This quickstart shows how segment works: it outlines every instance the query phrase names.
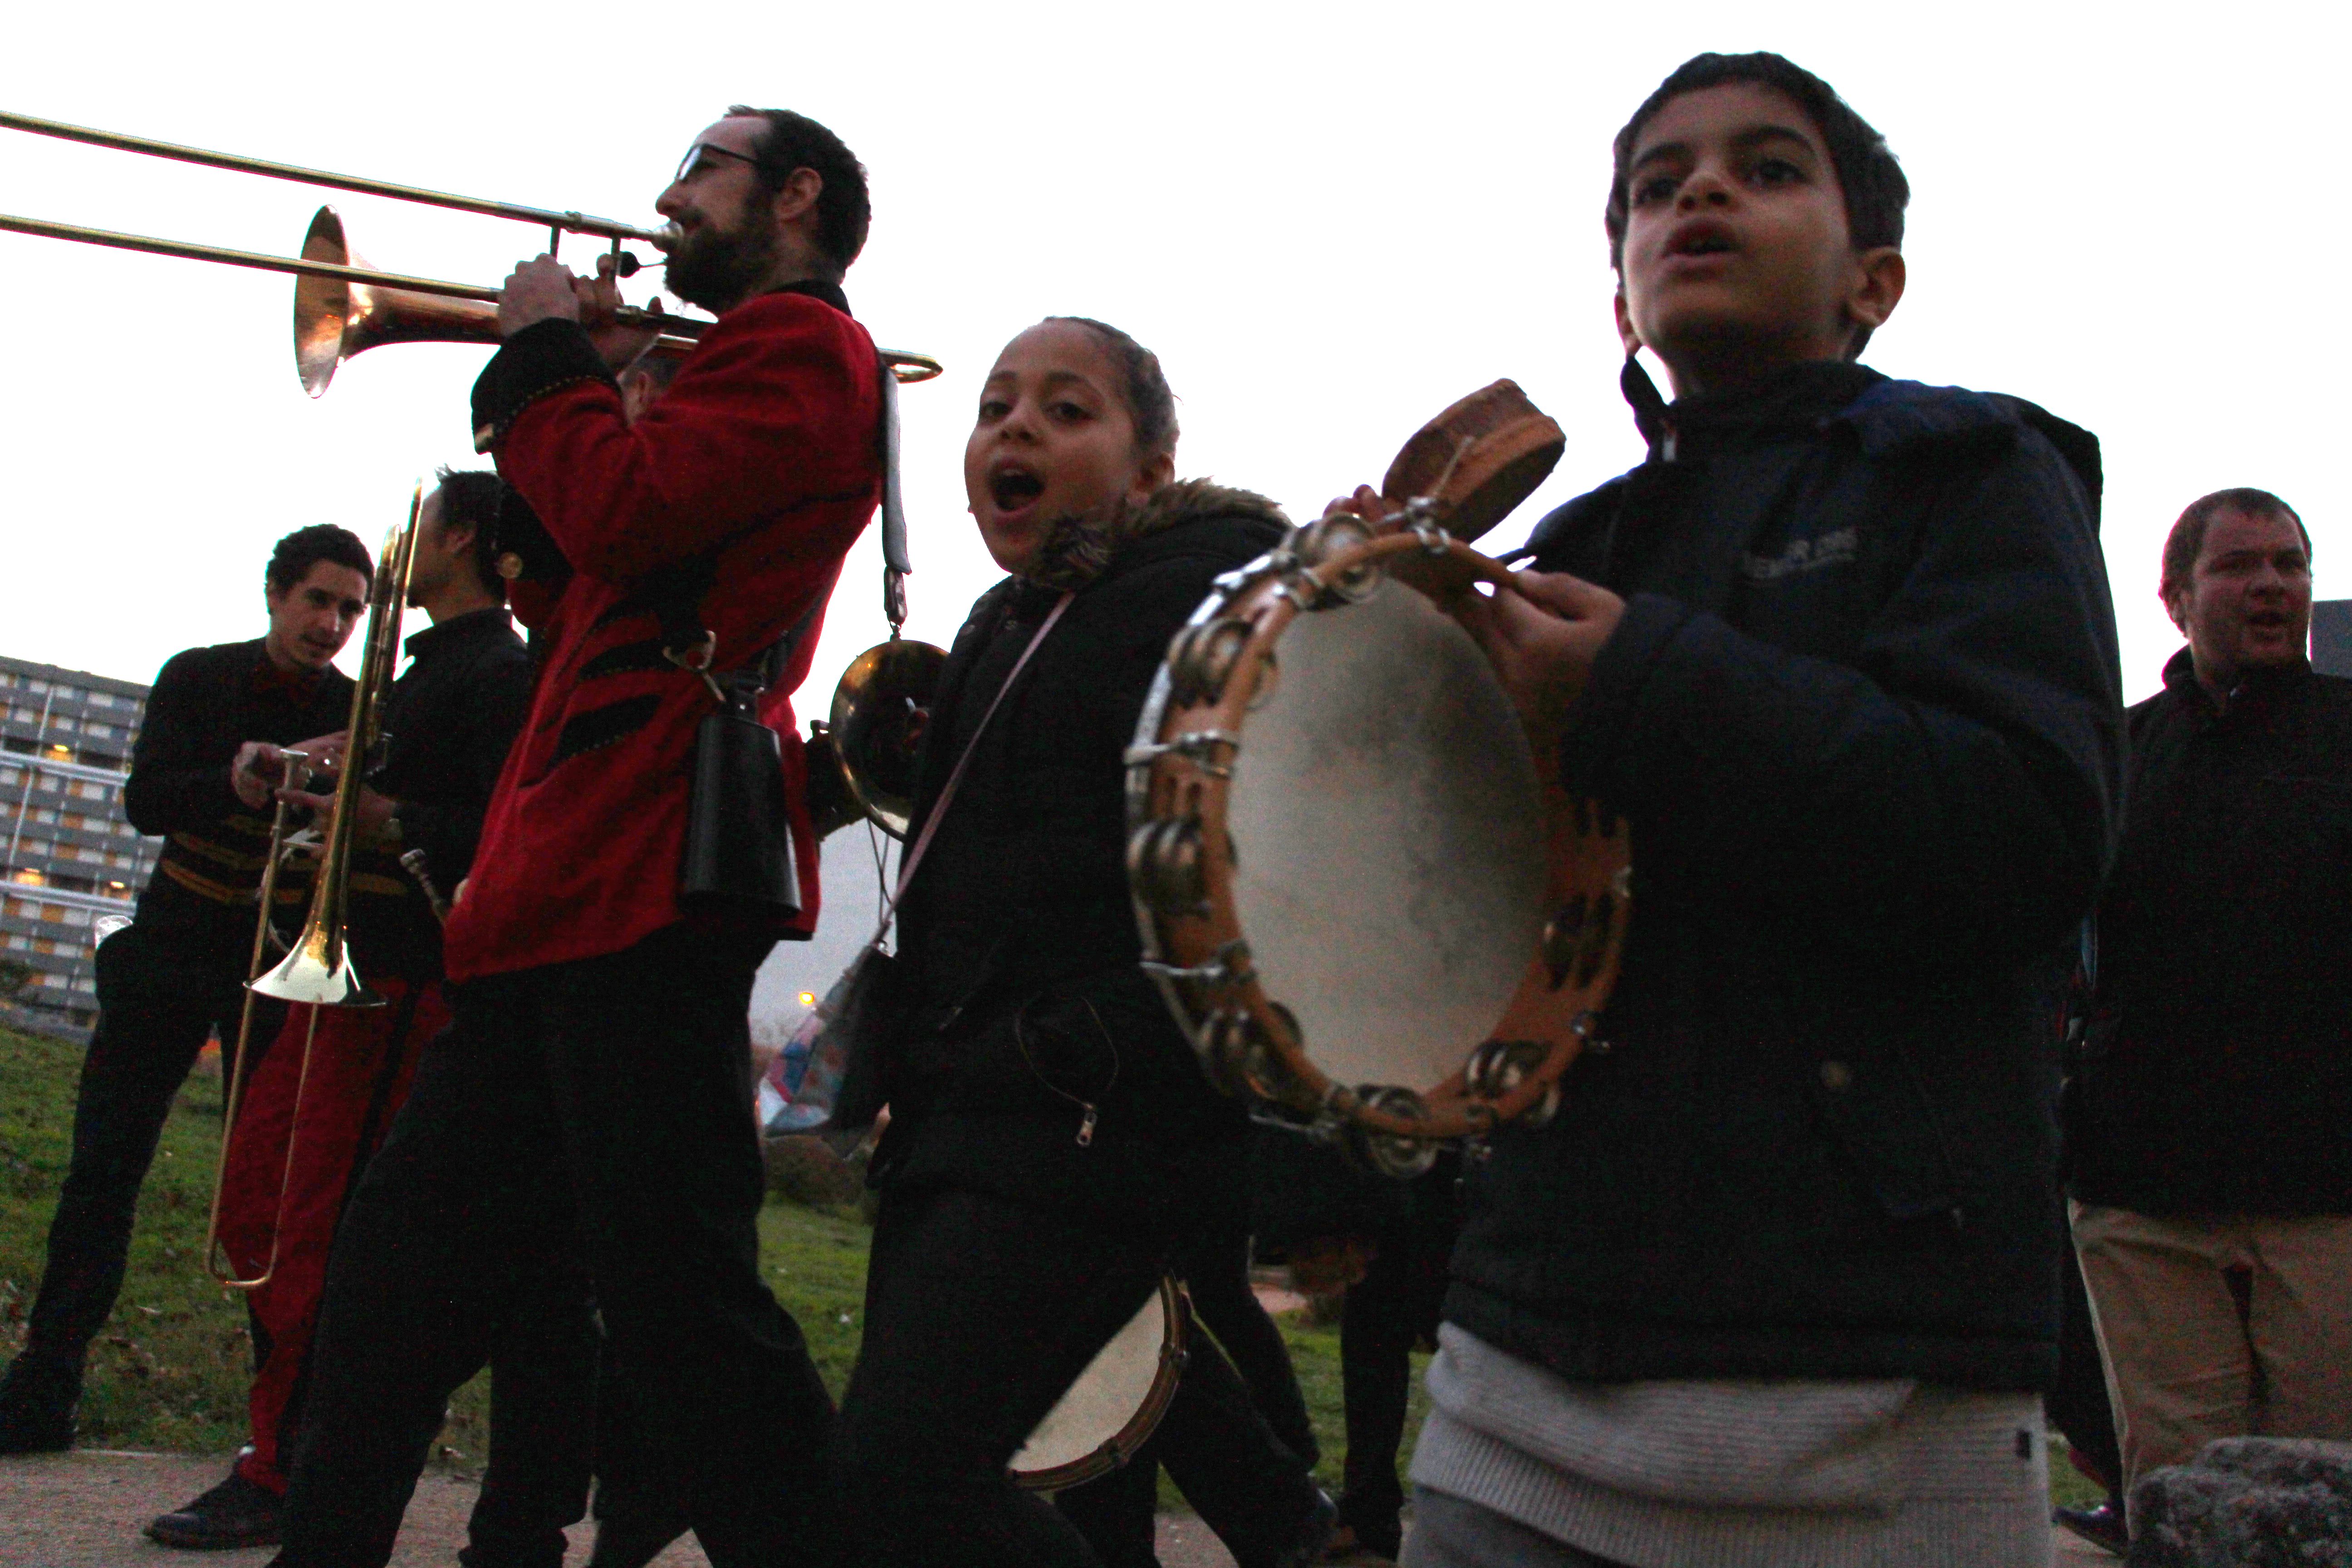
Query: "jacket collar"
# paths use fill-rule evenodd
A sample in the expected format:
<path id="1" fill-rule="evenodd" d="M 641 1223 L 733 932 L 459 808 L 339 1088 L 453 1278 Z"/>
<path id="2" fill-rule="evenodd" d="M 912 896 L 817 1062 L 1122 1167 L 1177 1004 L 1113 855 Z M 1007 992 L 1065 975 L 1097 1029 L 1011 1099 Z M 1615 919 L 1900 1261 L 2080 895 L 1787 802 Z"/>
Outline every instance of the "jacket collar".
<path id="1" fill-rule="evenodd" d="M 845 292 L 838 283 L 823 279 L 803 279 L 781 285 L 764 291 L 762 296 L 793 293 L 803 294 L 815 299 L 845 315 L 853 315 Z"/>
<path id="2" fill-rule="evenodd" d="M 1055 593 L 1078 588 L 1107 574 L 1117 557 L 1129 552 L 1132 546 L 1185 524 L 1212 517 L 1233 516 L 1259 520 L 1286 530 L 1289 521 L 1274 501 L 1255 493 L 1196 478 L 1166 485 L 1140 502 L 1123 500 L 1111 506 L 1065 516 L 1053 523 L 1035 563 L 1021 578 L 1022 583 Z"/>
<path id="3" fill-rule="evenodd" d="M 432 625 L 404 639 L 403 646 L 409 658 L 422 659 L 462 643 L 514 635 L 507 609 L 501 605 L 468 613 Z"/>
<path id="4" fill-rule="evenodd" d="M 1789 366 L 1755 384 L 1727 393 L 1693 395 L 1666 405 L 1638 361 L 1629 358 L 1621 375 L 1621 390 L 1633 408 L 1637 426 L 1650 447 L 1652 461 L 1667 462 L 1706 457 L 1719 450 L 1780 437 L 1809 434 L 1819 429 L 1886 378 L 1867 367 L 1845 362 L 1813 362 Z"/>
<path id="5" fill-rule="evenodd" d="M 2249 710 L 2256 710 L 2281 697 L 2298 690 L 2314 677 L 2314 669 L 2306 658 L 2284 665 L 2244 670 L 2221 704 L 2216 705 L 2195 675 L 2192 649 L 2185 645 L 2164 665 L 2164 688 L 2213 719 L 2224 718 Z"/>

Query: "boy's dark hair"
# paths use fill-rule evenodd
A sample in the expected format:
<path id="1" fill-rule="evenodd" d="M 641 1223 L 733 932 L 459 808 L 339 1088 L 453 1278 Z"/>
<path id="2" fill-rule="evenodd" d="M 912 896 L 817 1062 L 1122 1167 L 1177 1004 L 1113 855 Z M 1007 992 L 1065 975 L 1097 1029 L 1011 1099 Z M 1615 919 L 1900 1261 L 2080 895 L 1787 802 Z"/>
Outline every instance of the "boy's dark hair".
<path id="1" fill-rule="evenodd" d="M 1612 183 L 1604 215 L 1612 266 L 1622 276 L 1623 246 L 1629 216 L 1629 169 L 1641 132 L 1669 100 L 1685 94 L 1728 83 L 1752 83 L 1782 92 L 1802 108 L 1822 138 L 1835 167 L 1848 218 L 1851 241 L 1857 251 L 1901 245 L 1910 192 L 1906 177 L 1883 135 L 1860 117 L 1828 83 L 1777 53 L 1760 51 L 1737 55 L 1702 53 L 1681 64 L 1642 104 L 1614 139 Z M 1871 332 L 1861 328 L 1848 355 L 1858 355 Z"/>
<path id="2" fill-rule="evenodd" d="M 835 269 L 836 278 L 856 259 L 866 240 L 871 217 L 866 171 L 838 136 L 817 121 L 791 110 L 756 108 L 739 104 L 729 107 L 728 117 L 757 117 L 765 121 L 768 128 L 760 140 L 754 170 L 762 185 L 772 193 L 782 190 L 793 172 L 801 168 L 814 169 L 824 184 L 816 206 L 816 246 Z"/>
<path id="3" fill-rule="evenodd" d="M 471 557 L 475 574 L 480 584 L 502 603 L 507 597 L 507 583 L 496 568 L 501 521 L 518 509 L 528 513 L 528 504 L 501 477 L 489 470 L 457 470 L 445 465 L 436 471 L 436 481 L 442 494 L 442 521 L 445 528 L 454 524 L 473 529 Z"/>
<path id="4" fill-rule="evenodd" d="M 2255 488 L 2241 487 L 2214 491 L 2192 502 L 2174 523 L 2166 539 L 2162 557 L 2159 595 L 2168 600 L 2176 589 L 2188 586 L 2211 522 L 2223 512 L 2236 512 L 2255 518 L 2284 518 L 2294 522 L 2302 540 L 2307 563 L 2313 550 L 2309 533 L 2298 513 L 2274 493 Z"/>
<path id="5" fill-rule="evenodd" d="M 266 569 L 267 586 L 282 595 L 301 582 L 315 564 L 322 561 L 354 569 L 364 578 L 373 579 L 373 563 L 364 545 L 354 533 L 335 525 L 313 524 L 295 531 L 278 541 Z"/>
<path id="6" fill-rule="evenodd" d="M 1180 435 L 1173 395 L 1157 355 L 1123 331 L 1095 319 L 1074 316 L 1052 316 L 1045 320 L 1078 324 L 1099 336 L 1119 363 L 1123 375 L 1122 395 L 1134 427 L 1137 448 L 1149 455 L 1173 454 Z"/>

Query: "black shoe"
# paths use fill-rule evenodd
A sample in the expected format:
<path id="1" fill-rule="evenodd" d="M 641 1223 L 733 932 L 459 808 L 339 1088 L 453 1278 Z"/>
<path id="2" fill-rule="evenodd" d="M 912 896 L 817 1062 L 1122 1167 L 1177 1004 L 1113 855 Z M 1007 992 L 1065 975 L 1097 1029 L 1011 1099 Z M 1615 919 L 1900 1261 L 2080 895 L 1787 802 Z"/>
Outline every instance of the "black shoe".
<path id="1" fill-rule="evenodd" d="M 2091 1508 L 2060 1506 L 2053 1510 L 2053 1522 L 2090 1543 L 2118 1556 L 2125 1556 L 2128 1552 L 2129 1539 L 2124 1510 L 2111 1500 Z"/>
<path id="2" fill-rule="evenodd" d="M 1334 1529 L 1324 1550 L 1322 1562 L 1333 1563 L 1376 1561 L 1393 1561 L 1401 1554 L 1402 1527 L 1392 1523 L 1386 1531 L 1342 1521 Z"/>
<path id="3" fill-rule="evenodd" d="M 62 1451 L 71 1447 L 75 1432 L 75 1415 L 80 1393 L 80 1369 L 27 1352 L 18 1355 L 0 1382 L 0 1456 Z"/>
<path id="4" fill-rule="evenodd" d="M 1288 1547 L 1274 1560 L 1274 1568 L 1307 1568 L 1319 1562 L 1336 1527 L 1338 1516 L 1337 1504 L 1328 1493 L 1318 1487 L 1315 1491 L 1315 1504 Z"/>
<path id="5" fill-rule="evenodd" d="M 598 1520 L 593 1550 L 586 1568 L 644 1568 L 688 1530 L 689 1524 L 683 1513 L 660 1512 L 649 1517 L 610 1516 Z"/>
<path id="6" fill-rule="evenodd" d="M 228 1478 L 180 1510 L 158 1517 L 146 1527 L 146 1536 L 163 1545 L 193 1550 L 233 1549 L 276 1544 L 279 1542 L 283 1498 L 233 1471 Z"/>

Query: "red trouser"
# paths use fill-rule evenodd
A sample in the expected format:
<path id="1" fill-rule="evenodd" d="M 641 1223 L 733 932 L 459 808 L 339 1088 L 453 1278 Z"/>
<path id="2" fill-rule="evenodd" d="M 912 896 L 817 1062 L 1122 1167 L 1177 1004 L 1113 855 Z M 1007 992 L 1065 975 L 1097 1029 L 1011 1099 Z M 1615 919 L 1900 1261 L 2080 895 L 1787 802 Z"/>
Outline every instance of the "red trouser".
<path id="1" fill-rule="evenodd" d="M 408 1093 L 421 1047 L 450 1021 L 438 983 L 371 977 L 387 1005 L 371 1008 L 289 1008 L 285 1025 L 248 1085 L 232 1137 L 221 1198 L 220 1238 L 239 1278 L 254 1278 L 270 1266 L 273 1225 L 277 1234 L 276 1263 L 268 1283 L 248 1293 L 257 1363 L 249 1398 L 250 1444 L 236 1469 L 254 1483 L 282 1493 L 287 1480 L 280 1465 L 293 1436 L 290 1405 L 303 1369 L 319 1310 L 330 1247 L 349 1189 Z M 304 1082 L 304 1042 L 315 1014 L 316 1031 Z"/>

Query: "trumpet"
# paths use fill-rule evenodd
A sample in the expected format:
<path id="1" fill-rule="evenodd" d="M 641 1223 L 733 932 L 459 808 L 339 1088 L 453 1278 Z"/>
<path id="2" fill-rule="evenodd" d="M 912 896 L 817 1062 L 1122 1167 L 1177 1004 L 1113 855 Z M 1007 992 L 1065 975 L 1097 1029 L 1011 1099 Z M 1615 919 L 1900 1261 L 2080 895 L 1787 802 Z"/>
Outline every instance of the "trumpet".
<path id="1" fill-rule="evenodd" d="M 364 984 L 347 949 L 350 866 L 357 839 L 358 796 L 368 757 L 381 737 L 383 703 L 399 658 L 400 630 L 425 488 L 421 480 L 414 490 L 406 525 L 386 535 L 380 551 L 371 588 L 369 617 L 327 831 L 320 851 L 310 904 L 301 933 L 280 963 L 261 973 L 277 871 L 285 848 L 286 804 L 280 799 L 262 883 L 263 904 L 236 1062 L 226 1100 L 225 1126 L 205 1239 L 205 1266 L 225 1288 L 250 1291 L 274 1278 L 286 1196 L 292 1169 L 291 1133 L 283 1167 L 268 1258 L 260 1273 L 245 1278 L 224 1255 L 219 1231 L 226 1176 L 237 1130 L 236 1115 L 249 1076 L 247 1061 L 256 995 L 310 1007 L 290 1125 L 298 1129 L 320 1008 L 382 1006 L 385 998 Z M 286 782 L 299 787 L 291 771 Z"/>
<path id="2" fill-rule="evenodd" d="M 383 343 L 424 342 L 496 342 L 496 288 L 379 271 L 352 256 L 343 239 L 341 218 L 330 205 L 315 216 L 299 257 L 284 257 L 0 213 L 0 230 L 298 276 L 295 328 L 298 373 L 310 396 L 322 395 L 342 360 Z M 630 277 L 648 264 L 622 247 L 624 241 L 640 241 L 666 250 L 674 237 L 672 231 L 645 229 L 574 211 L 560 211 L 436 191 L 195 148 L 0 110 L 0 127 L 134 153 L 539 225 L 548 229 L 549 254 L 556 254 L 566 233 L 607 238 L 619 276 Z M 670 356 L 685 354 L 710 321 L 624 306 L 612 316 L 614 324 L 660 331 L 652 353 Z M 882 349 L 878 354 L 901 384 L 929 380 L 942 373 L 940 361 L 922 353 Z"/>

